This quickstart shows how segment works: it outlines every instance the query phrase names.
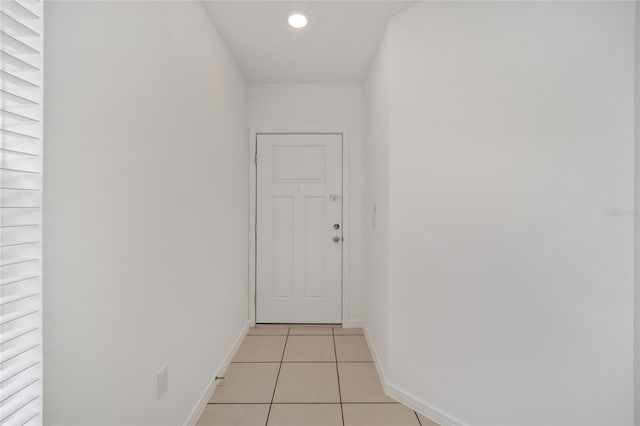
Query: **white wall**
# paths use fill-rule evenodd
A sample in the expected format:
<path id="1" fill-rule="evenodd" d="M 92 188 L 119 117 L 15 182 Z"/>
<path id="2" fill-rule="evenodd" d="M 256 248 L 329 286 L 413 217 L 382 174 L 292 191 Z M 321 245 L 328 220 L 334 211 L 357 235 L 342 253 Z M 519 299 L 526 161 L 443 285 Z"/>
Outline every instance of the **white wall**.
<path id="1" fill-rule="evenodd" d="M 250 85 L 249 90 L 249 121 L 253 132 L 276 131 L 288 132 L 304 130 L 325 131 L 344 129 L 348 132 L 349 190 L 349 269 L 348 273 L 349 291 L 345 303 L 347 307 L 347 315 L 342 322 L 347 326 L 360 326 L 363 320 L 364 262 L 363 208 L 364 199 L 364 88 L 360 85 Z"/>
<path id="2" fill-rule="evenodd" d="M 46 164 L 44 233 L 45 243 L 45 422 L 52 425 L 129 424 L 183 424 L 247 321 L 248 156 L 245 83 L 199 2 L 62 2 L 46 2 L 45 156 Z M 156 374 L 164 364 L 169 366 L 169 391 L 162 400 L 156 401 Z"/>
<path id="3" fill-rule="evenodd" d="M 405 11 L 391 20 L 387 36 L 389 135 L 389 262 L 387 343 L 379 343 L 373 334 L 374 347 L 384 344 L 390 358 L 383 366 L 389 383 L 430 413 L 472 424 L 632 425 L 633 419 L 633 221 L 628 212 L 633 209 L 633 104 L 634 14 L 631 2 L 426 2 Z"/>

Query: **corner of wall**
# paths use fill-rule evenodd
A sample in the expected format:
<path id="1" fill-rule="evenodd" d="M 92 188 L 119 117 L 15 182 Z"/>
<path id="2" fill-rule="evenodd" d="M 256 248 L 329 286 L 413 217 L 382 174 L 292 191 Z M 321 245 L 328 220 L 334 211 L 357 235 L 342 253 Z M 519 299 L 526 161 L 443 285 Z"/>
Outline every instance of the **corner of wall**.
<path id="1" fill-rule="evenodd" d="M 184 423 L 185 426 L 195 426 L 198 420 L 204 411 L 208 402 L 212 396 L 218 383 L 217 377 L 222 376 L 232 361 L 249 329 L 252 325 L 251 321 L 247 321 L 238 335 L 233 345 L 216 371 L 214 375 L 209 381 L 197 402 Z"/>
<path id="2" fill-rule="evenodd" d="M 386 395 L 398 401 L 441 425 L 454 426 L 463 426 L 468 424 L 444 411 L 439 409 L 401 388 L 391 383 L 384 369 L 381 359 L 369 332 L 365 325 L 364 330 L 364 334 L 371 353 L 374 360 L 374 364 Z"/>
<path id="3" fill-rule="evenodd" d="M 635 5 L 635 118 L 635 160 L 634 167 L 635 173 L 634 178 L 635 188 L 634 243 L 635 256 L 634 303 L 635 329 L 634 344 L 635 350 L 634 363 L 634 406 L 635 416 L 634 423 L 640 426 L 640 225 L 639 221 L 640 217 L 640 0 L 636 0 Z"/>
<path id="4" fill-rule="evenodd" d="M 235 65 L 239 74 L 241 75 L 244 81 L 246 86 L 248 86 L 249 82 L 248 78 L 239 64 L 236 57 L 232 54 L 227 41 L 222 35 L 218 29 L 216 24 L 212 13 L 207 6 L 207 2 L 204 0 L 200 0 L 199 2 L 202 8 L 203 12 L 207 17 L 211 24 L 212 29 L 215 33 L 217 38 L 221 40 L 230 58 L 231 58 Z M 245 94 L 246 101 L 248 102 L 248 87 L 246 87 Z"/>

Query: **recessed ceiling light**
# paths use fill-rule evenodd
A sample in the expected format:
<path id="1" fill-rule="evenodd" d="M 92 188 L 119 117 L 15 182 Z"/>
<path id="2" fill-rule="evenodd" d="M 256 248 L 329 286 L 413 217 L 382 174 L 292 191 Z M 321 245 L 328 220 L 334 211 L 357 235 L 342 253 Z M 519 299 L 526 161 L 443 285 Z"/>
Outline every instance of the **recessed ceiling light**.
<path id="1" fill-rule="evenodd" d="M 291 13 L 288 17 L 288 24 L 292 27 L 298 29 L 303 28 L 307 25 L 308 21 L 308 18 L 303 14 L 299 12 L 293 12 L 295 13 Z"/>

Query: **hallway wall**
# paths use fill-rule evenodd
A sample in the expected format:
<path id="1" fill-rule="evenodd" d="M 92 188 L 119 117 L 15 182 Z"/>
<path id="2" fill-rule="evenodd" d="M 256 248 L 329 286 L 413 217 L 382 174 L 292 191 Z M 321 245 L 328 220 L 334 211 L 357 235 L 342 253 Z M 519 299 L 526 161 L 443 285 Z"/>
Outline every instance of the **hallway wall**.
<path id="1" fill-rule="evenodd" d="M 381 55 L 369 79 L 368 96 L 376 102 L 385 91 L 389 94 L 377 110 L 387 109 L 388 117 L 368 120 L 368 131 L 380 140 L 368 155 L 368 169 L 376 170 L 377 154 L 388 144 L 389 203 L 387 305 L 388 325 L 385 341 L 367 329 L 377 352 L 388 353 L 383 366 L 388 383 L 437 420 L 478 424 L 540 425 L 629 425 L 633 423 L 633 219 L 633 110 L 634 12 L 632 2 L 424 2 L 391 19 Z M 383 184 L 368 180 L 368 193 L 377 197 L 367 203 L 386 202 Z M 384 249 L 384 242 L 371 242 L 379 247 L 368 247 L 367 268 L 378 267 L 372 251 Z M 381 67 L 387 67 L 385 81 L 377 84 Z"/>
<path id="2" fill-rule="evenodd" d="M 45 423 L 51 425 L 175 425 L 184 423 L 247 322 L 248 126 L 246 116 L 246 88 L 242 77 L 199 2 L 54 2 L 45 2 L 45 154 L 44 239 Z M 156 397 L 156 375 L 165 364 L 169 369 L 169 391 L 160 401 Z"/>
<path id="3" fill-rule="evenodd" d="M 364 201 L 364 91 L 363 85 L 285 84 L 259 84 L 249 86 L 249 121 L 253 132 L 268 131 L 278 132 L 299 131 L 304 130 L 309 131 L 348 130 L 349 148 L 348 156 L 350 170 L 348 178 L 349 192 L 349 223 L 350 229 L 349 254 L 349 293 L 346 301 L 348 316 L 343 319 L 345 326 L 361 326 L 364 317 L 363 300 L 365 290 L 363 265 L 364 261 L 363 209 Z"/>

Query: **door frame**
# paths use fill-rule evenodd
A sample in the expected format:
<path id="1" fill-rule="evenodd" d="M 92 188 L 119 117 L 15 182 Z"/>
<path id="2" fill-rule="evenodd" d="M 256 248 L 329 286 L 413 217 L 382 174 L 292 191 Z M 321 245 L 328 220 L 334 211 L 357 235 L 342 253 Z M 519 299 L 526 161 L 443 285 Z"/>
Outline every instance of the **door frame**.
<path id="1" fill-rule="evenodd" d="M 343 238 L 342 247 L 342 262 L 341 323 L 343 324 L 349 320 L 349 269 L 350 235 L 349 158 L 349 131 L 345 128 L 307 127 L 297 128 L 276 128 L 272 129 L 266 128 L 250 128 L 249 171 L 249 261 L 248 270 L 249 274 L 248 293 L 248 319 L 253 327 L 256 323 L 256 313 L 257 299 L 256 294 L 257 278 L 256 269 L 257 249 L 256 245 L 257 197 L 257 166 L 255 161 L 257 149 L 257 136 L 264 134 L 301 134 L 342 135 L 342 233 Z"/>

